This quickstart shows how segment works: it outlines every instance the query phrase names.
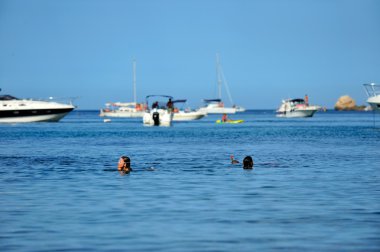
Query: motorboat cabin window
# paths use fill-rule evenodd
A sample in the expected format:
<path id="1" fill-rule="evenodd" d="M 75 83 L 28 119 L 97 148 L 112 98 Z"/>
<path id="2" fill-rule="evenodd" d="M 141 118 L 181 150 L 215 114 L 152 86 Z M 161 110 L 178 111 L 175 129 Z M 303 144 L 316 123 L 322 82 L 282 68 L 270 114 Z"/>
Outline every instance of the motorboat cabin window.
<path id="1" fill-rule="evenodd" d="M 9 95 L 1 95 L 0 98 L 0 100 L 6 101 L 11 100 L 19 100 L 19 99 L 13 96 Z"/>

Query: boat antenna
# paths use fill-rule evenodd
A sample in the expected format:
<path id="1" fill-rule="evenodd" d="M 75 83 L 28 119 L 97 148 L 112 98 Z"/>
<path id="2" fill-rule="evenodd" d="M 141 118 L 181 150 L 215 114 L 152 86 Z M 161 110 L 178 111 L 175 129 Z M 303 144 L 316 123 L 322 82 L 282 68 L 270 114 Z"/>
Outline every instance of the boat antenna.
<path id="1" fill-rule="evenodd" d="M 136 61 L 134 58 L 133 63 L 133 89 L 134 101 L 136 104 L 137 99 L 136 94 Z"/>

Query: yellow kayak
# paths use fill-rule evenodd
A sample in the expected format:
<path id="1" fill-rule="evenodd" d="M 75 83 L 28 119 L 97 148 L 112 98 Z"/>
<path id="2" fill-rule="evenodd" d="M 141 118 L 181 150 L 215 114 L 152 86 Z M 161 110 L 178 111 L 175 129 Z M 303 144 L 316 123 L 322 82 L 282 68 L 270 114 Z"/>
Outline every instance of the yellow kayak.
<path id="1" fill-rule="evenodd" d="M 224 122 L 220 120 L 216 120 L 217 125 L 218 124 L 222 124 L 226 123 L 233 124 L 243 123 L 245 121 L 243 120 L 229 120 L 225 122 Z"/>

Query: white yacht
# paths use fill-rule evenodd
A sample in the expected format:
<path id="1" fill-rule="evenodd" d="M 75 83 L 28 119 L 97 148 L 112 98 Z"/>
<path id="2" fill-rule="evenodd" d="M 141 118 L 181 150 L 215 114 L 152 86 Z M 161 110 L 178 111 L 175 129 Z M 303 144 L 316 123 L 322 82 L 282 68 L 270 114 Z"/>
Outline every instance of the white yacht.
<path id="1" fill-rule="evenodd" d="M 104 117 L 108 117 L 131 118 L 142 118 L 144 115 L 145 108 L 145 104 L 136 102 L 137 98 L 136 91 L 136 61 L 133 61 L 133 91 L 134 101 L 132 102 L 124 102 L 106 103 L 106 108 L 101 109 L 100 112 L 99 116 Z"/>
<path id="2" fill-rule="evenodd" d="M 68 104 L 55 102 L 52 99 L 46 100 L 20 99 L 10 95 L 0 95 L 0 123 L 15 123 L 38 122 L 57 122 L 65 116 L 76 107 L 70 101 Z"/>
<path id="3" fill-rule="evenodd" d="M 289 118 L 302 117 L 312 117 L 317 110 L 321 107 L 317 106 L 311 106 L 303 99 L 297 98 L 299 99 L 287 99 L 282 101 L 282 103 L 279 108 L 276 112 L 277 113 L 277 117 L 285 117 Z"/>
<path id="4" fill-rule="evenodd" d="M 143 124 L 149 126 L 171 126 L 173 118 L 173 113 L 172 109 L 167 107 L 167 103 L 169 100 L 172 101 L 173 97 L 165 95 L 150 95 L 146 97 L 146 111 L 144 112 L 143 119 Z M 150 109 L 150 102 L 153 98 L 154 102 L 152 104 Z"/>
<path id="5" fill-rule="evenodd" d="M 202 118 L 207 115 L 207 113 L 199 109 L 194 111 L 188 108 L 183 108 L 183 106 L 178 108 L 176 104 L 186 104 L 186 101 L 188 100 L 177 100 L 173 101 L 174 106 L 173 113 L 173 121 L 186 121 L 197 120 Z"/>
<path id="6" fill-rule="evenodd" d="M 374 111 L 380 111 L 380 86 L 379 84 L 371 83 L 369 84 L 364 84 L 364 87 L 368 97 L 367 102 L 371 107 Z"/>

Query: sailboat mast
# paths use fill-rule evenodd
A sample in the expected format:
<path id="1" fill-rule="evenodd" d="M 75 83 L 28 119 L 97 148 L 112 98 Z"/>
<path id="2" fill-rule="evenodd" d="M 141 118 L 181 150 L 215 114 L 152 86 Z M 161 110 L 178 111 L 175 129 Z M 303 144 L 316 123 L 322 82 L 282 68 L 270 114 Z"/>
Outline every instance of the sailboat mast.
<path id="1" fill-rule="evenodd" d="M 220 66 L 219 55 L 217 52 L 216 57 L 216 70 L 217 74 L 218 90 L 218 98 L 220 99 L 222 98 L 221 91 L 222 81 L 220 73 Z"/>
<path id="2" fill-rule="evenodd" d="M 137 102 L 136 89 L 136 62 L 137 61 L 133 60 L 133 90 L 134 100 L 135 104 Z"/>

